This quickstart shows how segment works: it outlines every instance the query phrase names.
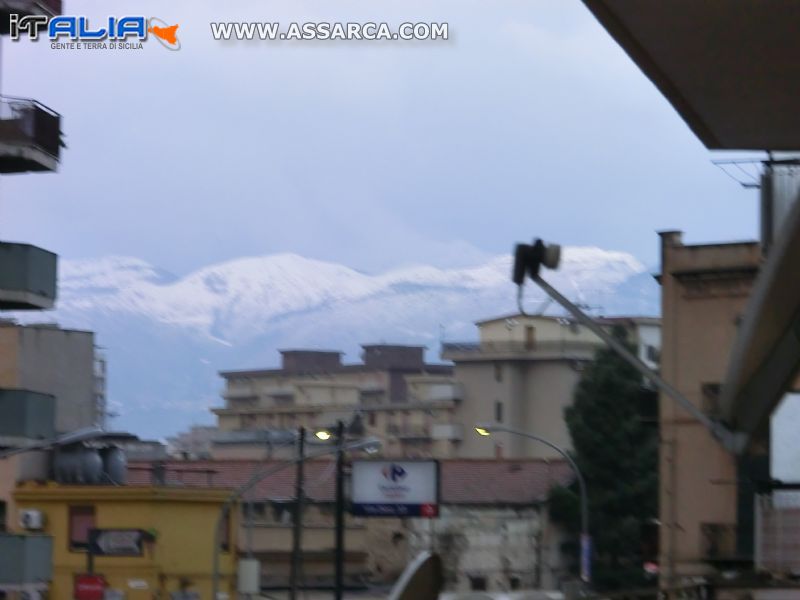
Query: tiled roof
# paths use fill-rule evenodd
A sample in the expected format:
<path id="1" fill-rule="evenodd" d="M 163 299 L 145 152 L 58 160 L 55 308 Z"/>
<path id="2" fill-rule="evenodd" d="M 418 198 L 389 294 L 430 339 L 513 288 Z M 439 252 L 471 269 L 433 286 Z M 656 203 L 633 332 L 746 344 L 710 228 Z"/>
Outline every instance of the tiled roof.
<path id="1" fill-rule="evenodd" d="M 441 491 L 443 504 L 529 504 L 544 501 L 553 485 L 570 483 L 574 478 L 569 465 L 563 460 L 537 460 L 449 459 L 441 461 Z M 221 460 L 190 461 L 171 460 L 164 463 L 166 484 L 193 487 L 218 487 L 239 488 L 256 474 L 285 463 L 281 461 Z M 334 501 L 335 465 L 333 460 L 317 459 L 305 463 L 306 494 L 308 498 L 318 501 Z M 263 499 L 294 498 L 295 466 L 288 466 L 258 483 L 249 497 Z M 132 485 L 151 484 L 153 462 L 133 461 L 129 466 L 128 483 Z"/>

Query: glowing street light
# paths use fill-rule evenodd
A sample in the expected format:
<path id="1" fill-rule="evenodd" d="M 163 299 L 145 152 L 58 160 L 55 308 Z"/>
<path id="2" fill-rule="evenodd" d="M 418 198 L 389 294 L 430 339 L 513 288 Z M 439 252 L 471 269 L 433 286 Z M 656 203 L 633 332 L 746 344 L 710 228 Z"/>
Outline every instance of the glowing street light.
<path id="1" fill-rule="evenodd" d="M 333 436 L 333 434 L 328 430 L 320 430 L 315 432 L 315 437 L 322 441 L 329 441 Z"/>
<path id="2" fill-rule="evenodd" d="M 503 432 L 531 439 L 543 443 L 556 451 L 566 459 L 575 473 L 579 486 L 581 501 L 581 539 L 579 559 L 581 578 L 585 583 L 589 583 L 591 578 L 590 558 L 591 552 L 591 541 L 589 530 L 588 502 L 585 481 L 577 465 L 568 453 L 548 440 L 536 435 L 512 429 L 500 424 L 476 424 L 474 430 L 479 436 L 487 437 L 496 432 Z"/>

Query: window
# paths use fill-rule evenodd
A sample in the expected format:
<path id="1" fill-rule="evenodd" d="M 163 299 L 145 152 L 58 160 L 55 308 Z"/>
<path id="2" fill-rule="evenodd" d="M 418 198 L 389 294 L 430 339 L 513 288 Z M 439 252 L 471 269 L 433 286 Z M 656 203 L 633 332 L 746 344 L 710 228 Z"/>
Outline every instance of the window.
<path id="1" fill-rule="evenodd" d="M 494 377 L 496 382 L 501 382 L 502 380 L 502 365 L 499 363 L 494 363 Z"/>
<path id="2" fill-rule="evenodd" d="M 471 590 L 476 591 L 487 591 L 487 583 L 485 577 L 475 576 L 469 576 Z"/>
<path id="3" fill-rule="evenodd" d="M 7 513 L 6 502 L 0 500 L 0 532 L 6 532 L 6 517 Z"/>
<path id="4" fill-rule="evenodd" d="M 83 551 L 87 549 L 89 538 L 89 530 L 95 527 L 95 510 L 94 506 L 69 506 L 69 547 L 70 551 Z"/>
<path id="5" fill-rule="evenodd" d="M 373 412 L 368 413 L 368 424 L 372 427 L 376 426 L 376 414 L 373 410 Z"/>
<path id="6" fill-rule="evenodd" d="M 495 423 L 503 423 L 503 403 L 498 400 L 495 404 Z"/>
<path id="7" fill-rule="evenodd" d="M 525 341 L 525 350 L 532 350 L 535 345 L 535 330 L 533 326 L 528 325 L 525 329 L 526 334 Z"/>
<path id="8" fill-rule="evenodd" d="M 660 354 L 658 348 L 652 345 L 646 345 L 646 358 L 650 361 L 656 363 L 660 363 Z"/>
<path id="9" fill-rule="evenodd" d="M 511 576 L 509 579 L 509 586 L 511 590 L 519 590 L 521 587 L 521 581 L 520 577 L 516 576 Z"/>
<path id="10" fill-rule="evenodd" d="M 230 548 L 231 530 L 231 511 L 228 511 L 226 515 L 222 524 L 222 529 L 220 533 L 220 550 L 223 552 L 229 552 Z"/>

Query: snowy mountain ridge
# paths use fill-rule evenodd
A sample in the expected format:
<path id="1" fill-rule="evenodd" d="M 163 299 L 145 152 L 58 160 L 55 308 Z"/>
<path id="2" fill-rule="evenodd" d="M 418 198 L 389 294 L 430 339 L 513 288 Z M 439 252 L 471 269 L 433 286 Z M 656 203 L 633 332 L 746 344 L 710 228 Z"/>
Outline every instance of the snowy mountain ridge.
<path id="1" fill-rule="evenodd" d="M 427 359 L 438 362 L 440 341 L 473 340 L 478 336 L 475 321 L 516 311 L 516 289 L 510 280 L 511 256 L 498 256 L 469 268 L 442 268 L 425 265 L 406 266 L 371 275 L 340 264 L 311 259 L 294 254 L 274 255 L 239 258 L 206 266 L 179 277 L 136 257 L 108 256 L 95 259 L 60 260 L 58 307 L 54 311 L 17 316 L 24 322 L 57 321 L 62 327 L 95 330 L 97 343 L 105 348 L 109 366 L 109 401 L 119 416 L 113 425 L 150 437 L 167 435 L 196 422 L 212 422 L 208 407 L 221 404 L 219 370 L 276 366 L 279 348 L 338 348 L 355 361 L 362 343 L 407 343 L 427 346 Z M 594 307 L 595 314 L 658 315 L 658 286 L 644 266 L 630 254 L 589 247 L 564 247 L 560 270 L 546 272 L 545 277 L 568 297 Z M 531 311 L 542 305 L 543 293 L 532 283 L 526 287 L 526 305 Z M 552 304 L 547 311 L 559 313 Z"/>

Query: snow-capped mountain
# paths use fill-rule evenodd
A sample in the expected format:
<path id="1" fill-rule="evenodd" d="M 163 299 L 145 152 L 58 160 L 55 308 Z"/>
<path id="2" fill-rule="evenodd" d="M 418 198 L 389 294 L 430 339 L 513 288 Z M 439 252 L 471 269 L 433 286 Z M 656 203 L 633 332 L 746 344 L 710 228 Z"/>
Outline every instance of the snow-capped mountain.
<path id="1" fill-rule="evenodd" d="M 115 256 L 89 260 L 61 260 L 58 308 L 45 316 L 63 326 L 96 330 L 98 343 L 106 349 L 109 365 L 109 399 L 120 416 L 113 424 L 146 436 L 163 436 L 195 422 L 211 422 L 208 406 L 220 404 L 218 369 L 276 366 L 280 347 L 338 348 L 356 360 L 359 344 L 378 341 L 423 344 L 429 348 L 429 359 L 436 360 L 440 339 L 465 340 L 476 338 L 475 320 L 516 311 L 515 288 L 510 281 L 511 257 L 502 256 L 470 268 L 444 269 L 421 265 L 405 267 L 378 274 L 366 274 L 339 264 L 312 260 L 291 253 L 267 256 L 242 258 L 205 267 L 183 277 L 175 277 L 140 259 Z M 592 248 L 564 248 L 560 270 L 546 273 L 549 280 L 567 296 L 605 314 L 658 314 L 658 286 L 641 263 L 629 254 Z M 526 305 L 532 312 L 543 305 L 544 296 L 533 284 L 526 290 Z M 42 321 L 41 313 L 32 319 Z"/>

